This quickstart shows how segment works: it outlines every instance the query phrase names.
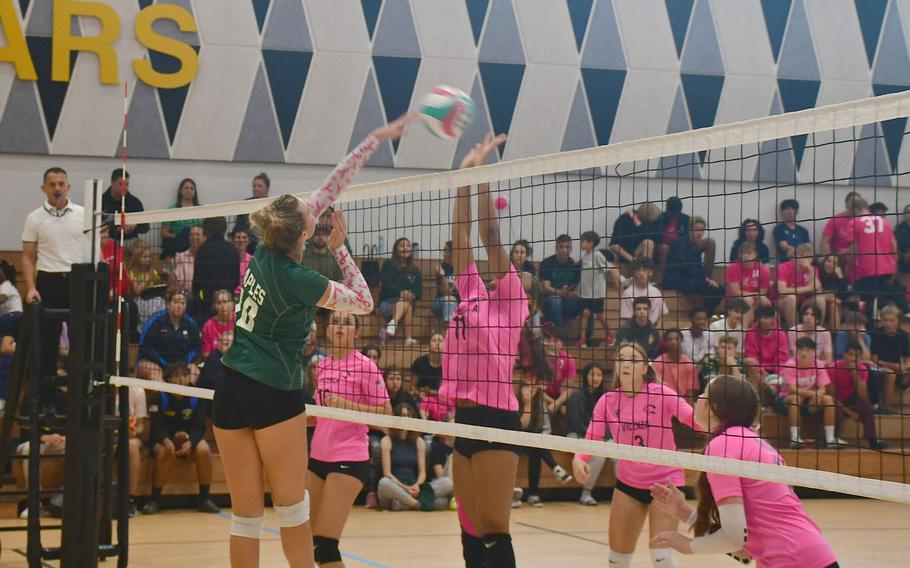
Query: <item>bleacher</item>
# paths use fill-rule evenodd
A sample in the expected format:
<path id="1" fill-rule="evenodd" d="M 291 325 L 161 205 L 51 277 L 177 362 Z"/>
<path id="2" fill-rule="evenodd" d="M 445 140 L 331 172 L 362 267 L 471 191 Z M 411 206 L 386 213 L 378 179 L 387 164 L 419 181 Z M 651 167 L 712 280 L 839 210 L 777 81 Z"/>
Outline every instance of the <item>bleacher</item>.
<path id="1" fill-rule="evenodd" d="M 802 435 L 809 443 L 807 448 L 798 451 L 786 449 L 788 437 L 786 417 L 766 411 L 762 416 L 761 433 L 773 444 L 783 441 L 780 453 L 788 465 L 893 481 L 910 482 L 910 453 L 905 452 L 905 440 L 910 440 L 910 416 L 876 416 L 880 437 L 888 442 L 890 449 L 880 452 L 852 447 L 841 450 L 814 449 L 814 441 L 820 437 L 818 421 L 805 420 Z M 383 346 L 380 367 L 394 365 L 408 370 L 414 359 L 426 351 L 430 335 L 440 330 L 440 321 L 430 313 L 430 304 L 436 292 L 435 270 L 439 260 L 419 258 L 416 262 L 424 275 L 422 299 L 416 303 L 414 322 L 414 337 L 418 342 L 417 346 L 405 347 L 401 336 L 391 339 Z M 565 326 L 564 349 L 574 358 L 579 369 L 592 359 L 605 363 L 608 375 L 612 372 L 612 348 L 607 347 L 603 331 L 597 325 L 595 335 L 597 347 L 581 349 L 574 345 L 578 337 L 578 321 L 573 319 Z M 193 495 L 197 492 L 195 465 L 187 460 L 177 460 L 165 489 L 165 495 Z M 667 290 L 664 294 L 664 301 L 669 311 L 662 320 L 661 328 L 688 328 L 688 311 L 693 305 L 692 300 Z M 360 346 L 378 343 L 379 330 L 386 324 L 377 311 L 364 319 L 359 341 Z M 214 448 L 212 495 L 227 495 L 227 488 L 220 459 L 210 431 L 207 437 Z M 683 450 L 700 451 L 704 444 L 704 439 L 681 426 L 677 430 L 679 447 Z M 619 299 L 616 289 L 609 289 L 605 309 L 607 321 L 612 329 L 619 325 Z M 846 418 L 839 427 L 840 436 L 852 444 L 864 440 L 861 425 Z M 149 494 L 153 462 L 146 457 L 143 464 L 140 491 L 142 495 Z M 549 468 L 543 468 L 540 486 L 544 490 L 565 487 L 554 478 Z M 615 480 L 612 467 L 605 467 L 598 482 L 597 487 L 612 487 Z M 527 486 L 526 460 L 521 458 L 515 486 Z M 571 454 L 555 452 L 556 460 L 571 472 Z M 0 252 L 0 259 L 6 259 L 20 267 L 20 252 Z M 910 389 L 903 393 L 903 406 L 910 409 Z M 131 345 L 131 365 L 135 365 L 138 345 Z M 696 472 L 689 471 L 686 478 L 688 486 L 694 484 Z M 561 419 L 554 421 L 554 434 L 560 434 Z M 715 278 L 723 282 L 723 269 L 717 268 Z M 483 275 L 487 263 L 480 261 L 477 268 Z M 373 290 L 377 308 L 379 287 Z M 574 482 L 570 487 L 579 487 Z"/>

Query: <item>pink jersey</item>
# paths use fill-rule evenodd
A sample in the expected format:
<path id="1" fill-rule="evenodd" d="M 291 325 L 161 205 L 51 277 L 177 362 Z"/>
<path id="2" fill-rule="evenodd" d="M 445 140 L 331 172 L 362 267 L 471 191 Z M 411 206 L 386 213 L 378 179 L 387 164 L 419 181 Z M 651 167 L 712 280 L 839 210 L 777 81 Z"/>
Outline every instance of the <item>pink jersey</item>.
<path id="1" fill-rule="evenodd" d="M 778 265 L 776 275 L 775 286 L 774 286 L 776 294 L 780 296 L 779 287 L 779 283 L 784 282 L 789 288 L 793 289 L 809 285 L 812 281 L 813 272 L 815 277 L 815 282 L 820 282 L 820 278 L 818 271 L 815 267 L 811 267 L 807 270 L 797 267 L 796 262 L 791 259 Z M 804 293 L 800 298 L 805 297 Z"/>
<path id="2" fill-rule="evenodd" d="M 218 349 L 221 336 L 226 332 L 232 332 L 234 328 L 235 322 L 236 314 L 232 313 L 228 322 L 224 323 L 218 322 L 217 318 L 213 317 L 206 321 L 202 329 L 202 336 L 201 347 L 203 356 L 207 356 L 214 350 Z"/>
<path id="3" fill-rule="evenodd" d="M 745 267 L 741 261 L 739 261 L 729 264 L 726 269 L 726 276 L 725 280 L 727 284 L 736 283 L 740 285 L 742 295 L 751 295 L 756 294 L 761 290 L 770 290 L 770 271 L 768 267 L 756 260 L 752 264 L 749 268 Z M 733 296 L 728 287 L 728 297 Z"/>
<path id="4" fill-rule="evenodd" d="M 796 358 L 791 358 L 780 368 L 780 374 L 783 378 L 784 384 L 796 387 L 801 390 L 814 390 L 822 388 L 831 383 L 825 365 L 817 359 L 813 359 L 813 363 L 808 368 L 797 368 L 797 362 Z"/>
<path id="5" fill-rule="evenodd" d="M 528 301 L 519 276 L 510 264 L 508 272 L 496 282 L 495 289 L 488 292 L 477 270 L 473 262 L 455 280 L 461 301 L 451 319 L 444 343 L 443 364 L 444 381 L 455 381 L 455 398 L 471 400 L 479 405 L 517 412 L 519 406 L 512 387 L 512 371 L 518 352 L 518 346 L 522 327 L 529 314 Z"/>
<path id="6" fill-rule="evenodd" d="M 698 369 L 692 359 L 685 355 L 680 355 L 680 361 L 669 361 L 667 354 L 659 355 L 653 362 L 652 365 L 659 381 L 666 386 L 676 392 L 684 395 L 699 390 Z"/>
<path id="7" fill-rule="evenodd" d="M 560 350 L 555 357 L 547 357 L 555 372 L 555 381 L 547 386 L 545 390 L 546 394 L 554 399 L 558 398 L 562 391 L 562 387 L 577 377 L 577 371 L 575 361 L 569 354 L 562 350 Z"/>
<path id="8" fill-rule="evenodd" d="M 822 236 L 829 239 L 831 251 L 835 253 L 841 253 L 849 247 L 851 243 L 851 236 L 850 225 L 853 218 L 846 212 L 839 212 L 832 218 L 828 220 L 823 230 Z"/>
<path id="9" fill-rule="evenodd" d="M 744 549 L 755 559 L 758 568 L 822 568 L 838 561 L 815 524 L 805 512 L 799 499 L 790 487 L 784 484 L 725 475 L 708 473 L 707 478 L 715 499 L 719 503 L 728 498 L 742 498 L 748 531 Z M 706 448 L 705 455 L 723 457 L 762 463 L 785 465 L 780 455 L 751 429 L 738 426 L 729 428 L 712 439 Z"/>
<path id="10" fill-rule="evenodd" d="M 897 251 L 895 247 L 895 238 L 891 225 L 886 218 L 876 215 L 867 214 L 852 219 L 849 228 L 849 235 L 855 243 L 855 252 L 852 276 L 854 281 L 862 278 L 895 274 L 897 266 Z"/>
<path id="11" fill-rule="evenodd" d="M 802 323 L 788 330 L 788 339 L 789 353 L 794 356 L 796 355 L 796 343 L 799 338 L 804 337 L 811 338 L 816 344 L 816 353 L 819 358 L 823 358 L 829 361 L 833 359 L 833 347 L 831 334 L 827 329 L 820 327 L 813 329 L 805 329 Z"/>
<path id="12" fill-rule="evenodd" d="M 620 390 L 611 390 L 599 399 L 593 411 L 586 435 L 588 440 L 603 440 L 608 425 L 615 443 L 671 450 L 676 450 L 671 418 L 676 417 L 679 422 L 695 428 L 693 408 L 672 390 L 658 383 L 646 383 L 641 392 L 630 398 Z M 662 483 L 669 478 L 676 487 L 684 485 L 684 469 L 622 460 L 616 463 L 616 478 L 634 488 L 647 489 L 655 483 Z M 588 462 L 591 456 L 580 454 L 580 458 Z"/>
<path id="13" fill-rule="evenodd" d="M 373 361 L 358 351 L 354 350 L 343 360 L 335 360 L 329 356 L 317 365 L 317 385 L 316 396 L 317 404 L 323 405 L 326 397 L 332 395 L 353 403 L 380 406 L 388 402 L 389 398 L 382 375 Z M 369 459 L 368 426 L 364 424 L 323 418 L 318 418 L 310 449 L 310 455 L 315 459 L 328 462 L 365 461 Z"/>

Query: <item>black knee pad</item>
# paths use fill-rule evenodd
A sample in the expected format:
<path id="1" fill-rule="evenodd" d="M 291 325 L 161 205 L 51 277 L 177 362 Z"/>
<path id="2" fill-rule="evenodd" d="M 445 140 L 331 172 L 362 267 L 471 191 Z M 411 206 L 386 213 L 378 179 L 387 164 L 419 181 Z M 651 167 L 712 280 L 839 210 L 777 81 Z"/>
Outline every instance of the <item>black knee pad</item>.
<path id="1" fill-rule="evenodd" d="M 511 536 L 508 534 L 486 534 L 482 539 L 487 566 L 499 568 L 514 568 L 516 564 Z"/>
<path id="2" fill-rule="evenodd" d="M 319 564 L 323 564 L 335 562 L 340 562 L 342 559 L 339 549 L 339 540 L 313 535 L 314 551 L 314 560 Z"/>
<path id="3" fill-rule="evenodd" d="M 481 538 L 470 534 L 463 530 L 461 534 L 461 539 L 463 547 L 463 557 L 466 568 L 487 568 L 485 557 L 483 542 Z"/>

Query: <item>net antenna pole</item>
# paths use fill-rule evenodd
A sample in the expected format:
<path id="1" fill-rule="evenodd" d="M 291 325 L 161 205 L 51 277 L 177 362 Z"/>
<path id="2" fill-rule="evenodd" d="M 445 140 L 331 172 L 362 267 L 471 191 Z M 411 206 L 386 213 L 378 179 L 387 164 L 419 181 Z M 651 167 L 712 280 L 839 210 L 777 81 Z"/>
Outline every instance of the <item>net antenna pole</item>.
<path id="1" fill-rule="evenodd" d="M 115 365 L 119 370 L 121 362 L 122 322 L 122 314 L 124 301 L 122 291 L 124 276 L 123 252 L 125 241 L 125 209 L 126 205 L 125 192 L 127 170 L 128 103 L 128 82 L 124 81 L 124 87 L 121 161 L 122 175 L 120 180 L 121 190 L 121 198 L 119 218 L 119 241 L 115 249 L 115 255 L 118 273 L 116 278 L 115 295 L 117 306 L 117 317 L 115 347 L 114 351 Z"/>

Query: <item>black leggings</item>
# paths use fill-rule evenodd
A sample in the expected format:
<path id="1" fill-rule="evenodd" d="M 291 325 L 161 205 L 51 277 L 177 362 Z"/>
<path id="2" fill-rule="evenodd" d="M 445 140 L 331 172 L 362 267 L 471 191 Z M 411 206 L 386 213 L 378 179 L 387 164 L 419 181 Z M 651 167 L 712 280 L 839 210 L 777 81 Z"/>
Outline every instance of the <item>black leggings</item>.
<path id="1" fill-rule="evenodd" d="M 528 495 L 536 494 L 538 490 L 541 472 L 541 461 L 545 462 L 551 469 L 556 467 L 557 463 L 551 451 L 547 449 L 533 448 L 525 448 L 528 460 Z"/>

